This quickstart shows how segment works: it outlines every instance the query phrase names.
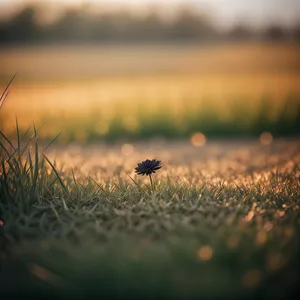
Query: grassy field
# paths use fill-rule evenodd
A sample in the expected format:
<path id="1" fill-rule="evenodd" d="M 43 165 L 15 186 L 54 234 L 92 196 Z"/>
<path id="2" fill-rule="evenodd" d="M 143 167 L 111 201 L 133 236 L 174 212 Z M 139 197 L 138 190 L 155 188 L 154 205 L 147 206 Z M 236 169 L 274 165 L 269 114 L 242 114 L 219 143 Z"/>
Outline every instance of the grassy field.
<path id="1" fill-rule="evenodd" d="M 171 47 L 111 49 L 85 48 L 38 49 L 18 49 L 0 49 L 1 78 L 3 85 L 10 79 L 9 68 L 19 73 L 0 112 L 1 133 L 0 138 L 0 295 L 5 299 L 35 297 L 50 299 L 122 298 L 161 299 L 284 299 L 299 298 L 300 260 L 300 141 L 298 136 L 300 117 L 300 78 L 299 45 L 275 44 L 251 44 L 214 47 Z M 162 160 L 162 168 L 153 176 L 154 186 L 150 185 L 149 178 L 135 175 L 136 164 L 148 158 Z M 63 133 L 52 143 L 48 144 L 59 132 Z"/>
<path id="2" fill-rule="evenodd" d="M 257 136 L 264 131 L 269 131 L 278 136 L 299 134 L 300 128 L 300 73 L 299 44 L 283 43 L 256 43 L 243 44 L 199 45 L 82 46 L 9 48 L 0 50 L 0 76 L 3 87 L 15 72 L 19 72 L 0 121 L 2 128 L 7 132 L 14 132 L 15 119 L 17 115 L 21 131 L 34 123 L 38 126 L 48 121 L 39 138 L 50 138 L 58 132 L 64 130 L 59 142 L 66 143 L 76 140 L 82 143 L 103 140 L 109 141 L 123 139 L 128 141 L 160 136 L 171 138 L 185 138 L 198 131 L 210 136 Z"/>
<path id="3" fill-rule="evenodd" d="M 31 144 L 27 144 L 28 139 L 19 139 L 19 144 L 11 145 L 2 137 L 0 189 L 1 194 L 0 211 L 1 266 L 0 277 L 1 296 L 7 297 L 42 296 L 46 298 L 98 298 L 102 296 L 109 298 L 210 299 L 289 299 L 298 294 L 300 245 L 299 182 L 300 145 L 299 140 L 275 140 L 270 146 L 262 146 L 257 140 L 231 141 L 210 141 L 200 149 L 185 142 L 174 142 L 154 141 L 136 143 L 126 151 L 118 146 L 99 145 L 46 148 L 38 149 L 37 136 L 33 133 Z M 148 179 L 133 174 L 136 163 L 147 157 L 161 159 L 163 167 L 154 177 L 154 192 L 150 187 Z"/>

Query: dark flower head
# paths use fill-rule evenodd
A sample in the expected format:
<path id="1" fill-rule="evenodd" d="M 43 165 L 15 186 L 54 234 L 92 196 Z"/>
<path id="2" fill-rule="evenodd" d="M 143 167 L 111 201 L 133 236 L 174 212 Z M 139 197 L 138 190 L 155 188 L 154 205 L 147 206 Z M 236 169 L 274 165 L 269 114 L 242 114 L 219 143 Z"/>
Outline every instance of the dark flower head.
<path id="1" fill-rule="evenodd" d="M 147 159 L 148 160 L 142 161 L 143 162 L 136 164 L 139 165 L 135 168 L 135 172 L 140 175 L 152 175 L 150 174 L 154 173 L 161 168 L 161 161 L 155 159 L 151 160 Z"/>

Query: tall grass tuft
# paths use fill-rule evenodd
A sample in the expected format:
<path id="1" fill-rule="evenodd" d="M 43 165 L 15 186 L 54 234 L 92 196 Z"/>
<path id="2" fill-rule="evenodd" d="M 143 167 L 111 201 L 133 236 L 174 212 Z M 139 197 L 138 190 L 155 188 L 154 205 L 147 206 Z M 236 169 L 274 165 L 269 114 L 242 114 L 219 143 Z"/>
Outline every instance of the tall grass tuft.
<path id="1" fill-rule="evenodd" d="M 8 137 L 1 129 L 0 132 L 0 188 L 1 200 L 0 205 L 1 211 L 17 206 L 22 206 L 23 209 L 29 209 L 35 203 L 37 203 L 53 192 L 55 182 L 59 182 L 63 190 L 67 191 L 62 179 L 55 167 L 46 156 L 45 152 L 53 142 L 57 139 L 58 135 L 44 148 L 40 149 L 38 136 L 39 130 L 43 127 L 37 128 L 34 125 L 26 130 L 22 135 L 19 128 L 18 120 L 16 118 L 15 131 L 15 138 Z M 5 89 L 0 98 L 1 109 L 8 94 L 8 90 L 15 77 L 14 76 Z M 50 168 L 46 166 L 45 161 L 49 164 Z"/>

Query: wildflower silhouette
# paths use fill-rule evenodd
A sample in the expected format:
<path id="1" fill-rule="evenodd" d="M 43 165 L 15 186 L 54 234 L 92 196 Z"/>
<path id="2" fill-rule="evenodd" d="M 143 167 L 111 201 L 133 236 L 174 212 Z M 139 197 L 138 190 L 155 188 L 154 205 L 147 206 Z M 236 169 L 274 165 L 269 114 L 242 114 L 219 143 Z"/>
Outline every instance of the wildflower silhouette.
<path id="1" fill-rule="evenodd" d="M 159 160 L 154 159 L 152 160 L 146 159 L 148 160 L 142 161 L 143 162 L 136 164 L 139 165 L 135 168 L 135 172 L 139 175 L 143 175 L 142 176 L 146 175 L 149 176 L 152 189 L 153 191 L 154 189 L 153 183 L 152 179 L 151 174 L 154 173 L 162 167 L 161 165 L 161 161 Z"/>

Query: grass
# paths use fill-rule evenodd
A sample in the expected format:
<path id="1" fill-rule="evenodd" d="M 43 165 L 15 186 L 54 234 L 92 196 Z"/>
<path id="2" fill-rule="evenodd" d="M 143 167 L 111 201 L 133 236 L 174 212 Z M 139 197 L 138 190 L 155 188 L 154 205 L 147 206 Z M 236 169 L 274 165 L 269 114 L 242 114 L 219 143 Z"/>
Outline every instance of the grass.
<path id="1" fill-rule="evenodd" d="M 10 96 L 12 101 L 7 102 L 0 121 L 0 125 L 10 138 L 14 136 L 15 119 L 17 115 L 21 132 L 25 131 L 33 122 L 39 126 L 47 120 L 52 125 L 44 127 L 38 138 L 50 141 L 52 137 L 63 129 L 63 133 L 59 141 L 64 144 L 74 141 L 82 142 L 115 141 L 120 140 L 133 141 L 160 136 L 171 139 L 187 138 L 195 132 L 201 132 L 210 137 L 221 137 L 258 136 L 264 131 L 269 131 L 276 136 L 296 135 L 300 133 L 300 78 L 299 45 L 288 43 L 253 43 L 198 46 L 200 45 L 164 45 L 130 46 L 40 47 L 20 49 L 0 49 L 0 76 L 6 84 L 10 77 L 8 70 L 18 71 L 19 75 L 14 83 L 14 89 Z M 59 64 L 60 72 L 56 71 Z M 39 58 L 38 65 L 35 57 Z"/>
<path id="2" fill-rule="evenodd" d="M 296 96 L 286 96 L 296 88 L 287 84 L 280 93 L 285 96 L 278 99 L 276 93 L 268 100 L 246 103 L 237 101 L 228 115 L 229 102 L 216 102 L 211 106 L 191 97 L 187 103 L 179 100 L 167 110 L 159 105 L 159 98 L 139 105 L 135 102 L 112 106 L 101 105 L 104 111 L 99 112 L 91 105 L 86 111 L 84 102 L 76 102 L 85 119 L 79 119 L 74 110 L 66 123 L 64 114 L 72 105 L 71 96 L 59 107 L 59 97 L 49 106 L 54 97 L 45 92 L 37 95 L 46 97 L 45 108 L 57 108 L 54 115 L 44 115 L 49 124 L 41 126 L 45 120 L 37 120 L 36 127 L 32 126 L 27 130 L 29 119 L 22 120 L 22 111 L 25 117 L 28 111 L 24 108 L 39 102 L 6 102 L 0 112 L 2 129 L 0 139 L 0 291 L 3 298 L 27 297 L 60 298 L 104 298 L 224 299 L 288 299 L 299 295 L 300 258 L 300 187 L 299 182 L 300 144 L 297 138 L 276 138 L 260 145 L 258 139 L 215 140 L 209 137 L 221 132 L 224 137 L 231 131 L 236 135 L 257 135 L 264 130 L 281 135 L 297 133 L 299 128 L 299 103 Z M 154 177 L 154 192 L 147 178 L 136 176 L 133 171 L 137 163 L 147 158 L 162 160 L 163 167 Z M 203 131 L 208 138 L 193 146 L 184 139 L 169 141 L 161 139 L 138 141 L 134 139 L 154 137 L 158 131 L 167 137 L 185 137 L 194 131 Z M 100 137 L 105 140 L 114 140 L 121 136 L 133 141 L 130 145 L 97 143 L 81 146 L 73 143 L 63 146 L 53 145 L 58 141 L 98 141 Z M 7 112 L 14 105 L 19 109 L 13 122 Z M 102 117 L 111 117 L 108 130 L 102 122 Z M 138 122 L 125 119 L 124 115 L 139 118 Z M 52 137 L 63 129 L 63 134 L 57 139 Z M 271 75 L 270 88 L 277 82 Z M 0 101 L 0 106 L 7 95 L 5 91 Z M 229 81 L 233 87 L 235 80 Z M 271 101 L 276 98 L 276 105 Z"/>
<path id="3" fill-rule="evenodd" d="M 109 109 L 99 107 L 85 113 L 73 112 L 65 118 L 64 113 L 58 112 L 50 116 L 46 113 L 41 115 L 37 119 L 37 124 L 41 125 L 47 120 L 50 125 L 45 128 L 40 137 L 44 141 L 50 141 L 52 136 L 62 128 L 64 128 L 60 143 L 65 144 L 75 141 L 82 143 L 87 143 L 103 141 L 108 142 L 124 141 L 129 142 L 159 137 L 170 139 L 188 138 L 195 133 L 200 132 L 209 137 L 239 137 L 243 136 L 258 137 L 263 131 L 270 131 L 275 137 L 299 135 L 300 129 L 300 98 L 294 95 L 281 100 L 277 108 L 272 97 L 264 97 L 255 103 L 251 102 L 242 103 L 235 99 L 224 101 L 219 107 L 216 101 L 197 101 L 187 100 L 177 101 L 177 104 L 166 101 L 156 105 L 154 109 L 150 107 L 152 102 L 147 103 L 140 101 L 126 104 L 118 102 L 110 105 Z M 8 134 L 11 138 L 13 134 L 11 121 L 5 119 L 5 115 L 1 127 L 8 127 Z M 28 126 L 26 112 L 20 130 L 25 131 Z M 186 107 L 184 101 L 188 102 Z M 174 106 L 182 107 L 180 109 Z"/>
<path id="4" fill-rule="evenodd" d="M 163 145 L 142 143 L 135 146 L 135 154 L 120 158 L 119 150 L 113 146 L 79 149 L 80 157 L 87 161 L 97 159 L 99 164 L 95 169 L 89 168 L 86 175 L 82 163 L 69 168 L 60 167 L 62 161 L 70 165 L 73 160 L 66 160 L 64 155 L 69 155 L 70 159 L 76 159 L 77 149 L 57 148 L 57 161 L 53 162 L 52 155 L 49 147 L 40 148 L 38 138 L 39 130 L 35 128 L 24 137 L 20 134 L 17 122 L 16 126 L 17 136 L 15 143 L 1 134 L 0 218 L 3 222 L 0 228 L 1 261 L 0 284 L 2 296 L 15 297 L 75 298 L 98 297 L 116 298 L 215 299 L 287 299 L 298 294 L 300 242 L 299 194 L 300 158 L 298 140 L 276 140 L 273 145 L 264 147 L 253 141 L 241 142 L 213 142 L 199 149 L 181 142 Z M 151 154 L 163 159 L 164 166 L 155 177 L 155 192 L 145 177 L 136 177 L 131 171 L 140 158 Z M 134 183 L 124 172 L 134 177 Z"/>

